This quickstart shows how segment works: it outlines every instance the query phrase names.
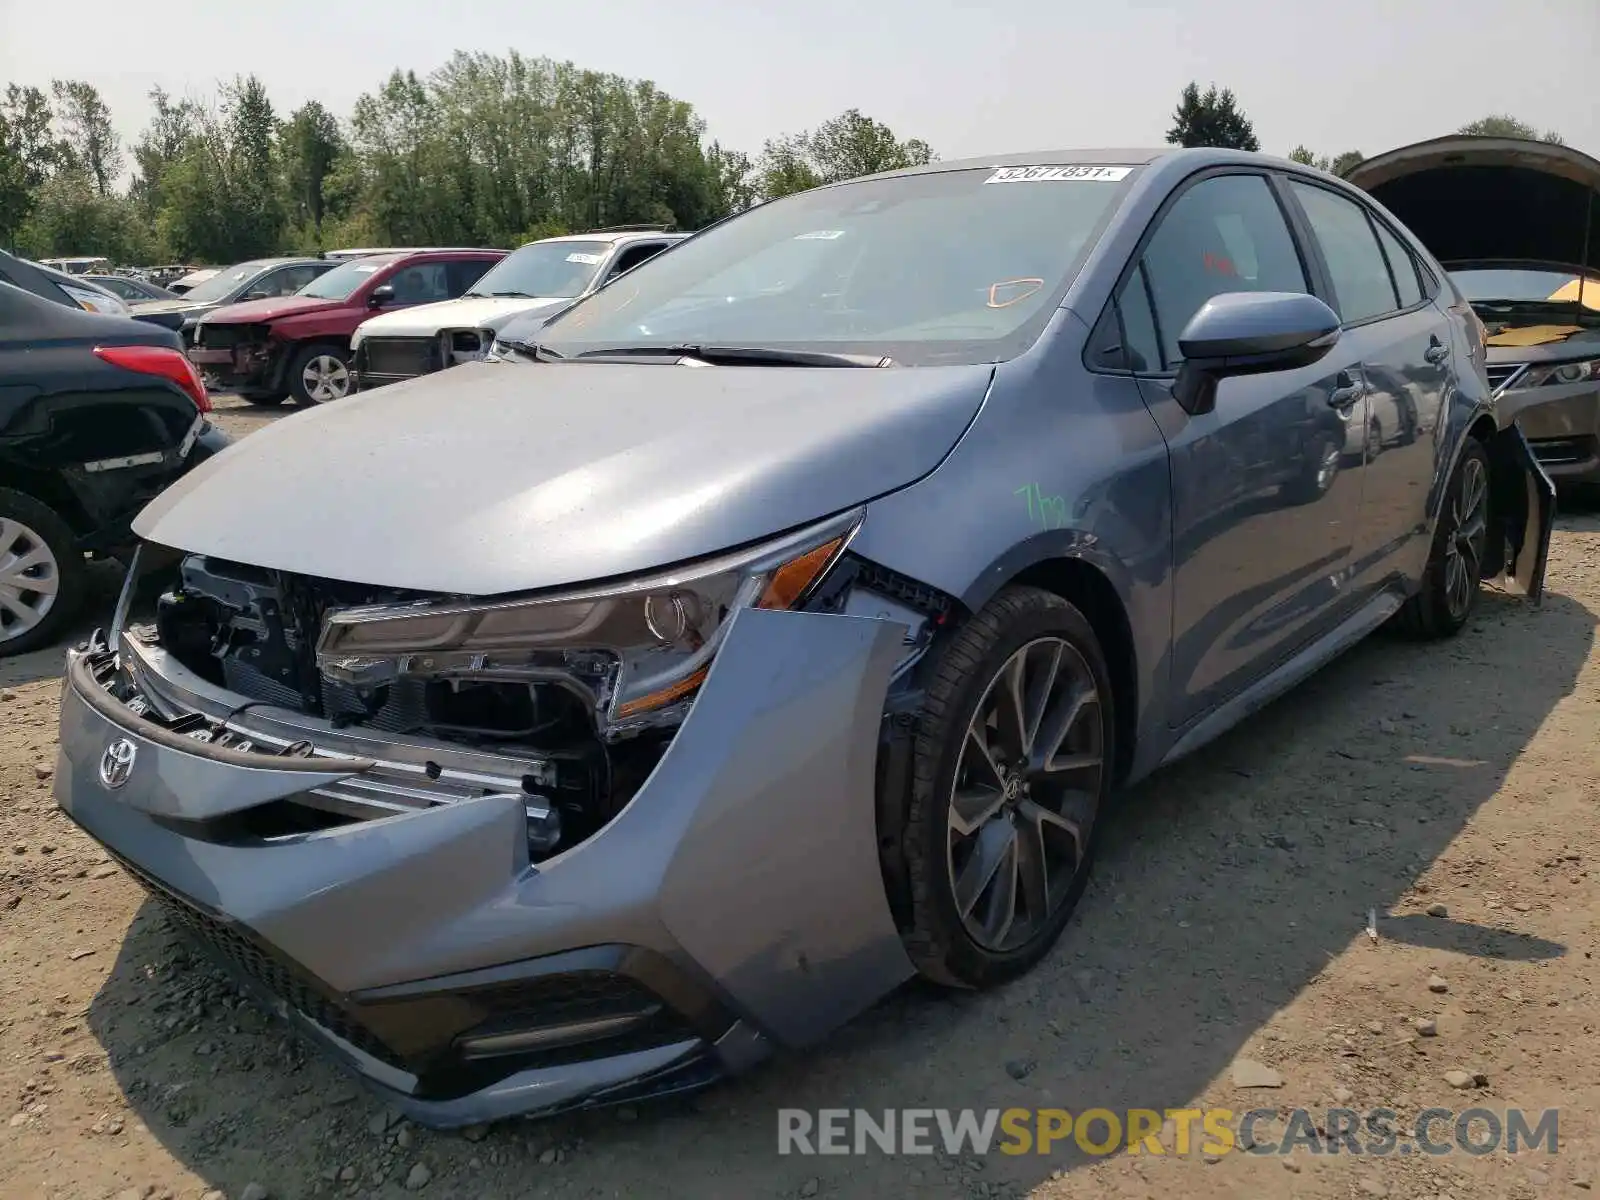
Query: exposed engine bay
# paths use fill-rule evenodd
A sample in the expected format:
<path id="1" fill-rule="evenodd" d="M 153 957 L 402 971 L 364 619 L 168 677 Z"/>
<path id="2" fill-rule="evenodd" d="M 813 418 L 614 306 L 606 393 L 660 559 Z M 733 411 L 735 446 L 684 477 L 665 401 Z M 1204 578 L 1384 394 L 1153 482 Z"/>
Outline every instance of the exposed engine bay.
<path id="1" fill-rule="evenodd" d="M 490 794 L 519 793 L 524 799 L 530 856 L 537 862 L 581 842 L 612 821 L 647 780 L 681 724 L 731 611 L 771 585 L 774 575 L 735 570 L 685 588 L 624 598 L 565 598 L 538 608 L 491 604 L 313 578 L 193 553 L 176 562 L 176 581 L 157 598 L 154 624 L 123 629 L 122 672 L 103 671 L 103 685 L 137 712 L 187 736 L 258 753 L 368 756 L 379 765 L 340 786 L 319 788 L 253 816 L 249 836 L 279 837 Z M 851 557 L 807 595 L 806 607 L 896 620 L 906 625 L 906 668 L 921 654 L 949 608 L 949 600 Z"/>
<path id="2" fill-rule="evenodd" d="M 195 675 L 256 705 L 286 709 L 327 720 L 334 728 L 356 728 L 399 737 L 443 741 L 524 761 L 519 783 L 529 798 L 530 848 L 538 858 L 581 840 L 610 820 L 644 781 L 671 737 L 671 729 L 636 729 L 609 744 L 597 733 L 589 694 L 603 686 L 604 665 L 592 656 L 570 654 L 560 663 L 503 678 L 477 664 L 440 662 L 435 671 L 422 664 L 389 680 L 370 682 L 336 678 L 318 665 L 317 646 L 327 614 L 349 608 L 439 599 L 287 574 L 192 554 L 181 561 L 179 585 L 159 596 L 154 630 L 132 631 L 154 642 Z"/>

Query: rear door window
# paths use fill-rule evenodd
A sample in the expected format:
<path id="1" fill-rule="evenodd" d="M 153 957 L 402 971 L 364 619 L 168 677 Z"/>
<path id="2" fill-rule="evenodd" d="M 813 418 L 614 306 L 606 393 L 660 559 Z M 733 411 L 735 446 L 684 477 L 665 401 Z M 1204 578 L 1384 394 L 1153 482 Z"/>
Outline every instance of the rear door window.
<path id="1" fill-rule="evenodd" d="M 1185 326 L 1204 303 L 1219 294 L 1258 291 L 1307 292 L 1305 272 L 1287 223 L 1266 179 L 1256 173 L 1210 177 L 1186 189 L 1162 218 L 1144 253 L 1142 268 L 1154 306 L 1153 316 L 1163 369 L 1174 370 L 1182 357 L 1178 343 Z M 1129 296 L 1123 319 L 1138 321 L 1137 291 Z M 1136 330 L 1129 328 L 1130 343 Z"/>
<path id="2" fill-rule="evenodd" d="M 1388 266 L 1369 217 L 1362 206 L 1323 187 L 1295 180 L 1290 184 L 1321 247 L 1335 294 L 1336 308 L 1346 325 L 1383 316 L 1401 307 Z"/>
<path id="3" fill-rule="evenodd" d="M 1418 280 L 1418 272 L 1415 259 L 1394 234 L 1383 223 L 1374 221 L 1376 231 L 1391 270 L 1401 308 L 1409 308 L 1422 300 L 1422 290 Z"/>

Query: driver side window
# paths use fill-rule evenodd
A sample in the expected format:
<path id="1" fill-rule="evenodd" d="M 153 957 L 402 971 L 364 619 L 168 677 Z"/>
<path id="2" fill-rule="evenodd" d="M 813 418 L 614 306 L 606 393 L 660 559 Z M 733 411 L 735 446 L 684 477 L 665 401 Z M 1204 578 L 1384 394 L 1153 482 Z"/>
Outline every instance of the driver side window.
<path id="1" fill-rule="evenodd" d="M 1182 360 L 1177 341 L 1188 322 L 1206 301 L 1219 294 L 1244 291 L 1308 292 L 1304 269 L 1287 223 L 1265 177 L 1253 174 L 1213 176 L 1187 189 L 1165 214 L 1146 248 L 1142 264 L 1151 298 L 1164 371 L 1174 371 Z"/>

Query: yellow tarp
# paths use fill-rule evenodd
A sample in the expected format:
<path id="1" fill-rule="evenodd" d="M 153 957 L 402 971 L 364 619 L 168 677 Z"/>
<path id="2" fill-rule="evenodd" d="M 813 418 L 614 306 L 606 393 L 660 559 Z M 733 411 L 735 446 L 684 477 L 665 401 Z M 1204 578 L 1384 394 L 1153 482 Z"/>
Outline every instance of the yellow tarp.
<path id="1" fill-rule="evenodd" d="M 1510 329 L 1489 336 L 1486 343 L 1491 346 L 1512 347 L 1530 347 L 1562 341 L 1573 334 L 1581 331 L 1581 326 L 1539 325 Z M 1587 285 L 1585 291 L 1585 307 L 1589 307 Z"/>

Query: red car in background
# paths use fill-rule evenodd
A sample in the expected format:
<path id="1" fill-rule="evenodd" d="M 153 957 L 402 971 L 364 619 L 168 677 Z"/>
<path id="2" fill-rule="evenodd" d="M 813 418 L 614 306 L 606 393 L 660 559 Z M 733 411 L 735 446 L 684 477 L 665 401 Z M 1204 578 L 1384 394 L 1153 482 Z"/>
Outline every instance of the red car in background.
<path id="1" fill-rule="evenodd" d="M 342 398 L 351 390 L 350 339 L 356 327 L 370 316 L 414 305 L 458 298 L 507 252 L 500 249 L 396 251 L 347 261 L 317 278 L 294 295 L 229 305 L 207 314 L 196 325 L 189 357 L 215 389 L 235 391 L 254 405 L 276 405 L 292 397 L 298 405 L 308 406 Z"/>

